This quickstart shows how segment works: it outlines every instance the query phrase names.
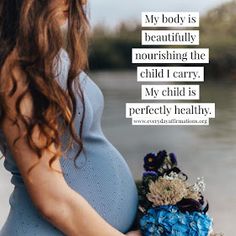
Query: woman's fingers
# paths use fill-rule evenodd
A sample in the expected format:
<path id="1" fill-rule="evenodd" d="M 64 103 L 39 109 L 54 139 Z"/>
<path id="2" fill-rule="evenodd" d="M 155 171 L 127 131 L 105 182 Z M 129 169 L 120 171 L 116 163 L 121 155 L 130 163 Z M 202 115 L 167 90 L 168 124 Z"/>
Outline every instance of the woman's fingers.
<path id="1" fill-rule="evenodd" d="M 126 234 L 126 235 L 131 236 L 142 236 L 141 231 L 139 230 L 134 230 L 136 231 L 131 231 Z"/>

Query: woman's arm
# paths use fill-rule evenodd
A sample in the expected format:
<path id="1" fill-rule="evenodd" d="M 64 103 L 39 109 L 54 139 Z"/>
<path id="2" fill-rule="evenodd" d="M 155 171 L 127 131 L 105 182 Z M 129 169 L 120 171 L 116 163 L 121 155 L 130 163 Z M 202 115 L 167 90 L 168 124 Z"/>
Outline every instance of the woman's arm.
<path id="1" fill-rule="evenodd" d="M 25 138 L 20 138 L 13 146 L 13 142 L 19 135 L 19 134 L 25 132 L 25 125 L 18 119 L 20 127 L 20 133 L 17 126 L 12 124 L 11 119 L 16 118 L 15 104 L 18 97 L 24 89 L 25 85 L 23 82 L 24 75 L 21 74 L 19 69 L 15 68 L 13 73 L 17 79 L 17 89 L 15 93 L 12 97 L 6 97 L 6 105 L 9 109 L 6 116 L 3 121 L 2 126 L 8 145 L 12 153 L 24 181 L 27 190 L 34 204 L 41 214 L 52 224 L 62 231 L 65 235 L 72 236 L 93 236 L 97 235 L 108 236 L 119 236 L 124 235 L 113 227 L 103 219 L 87 201 L 78 193 L 68 186 L 62 174 L 61 174 L 49 168 L 49 161 L 52 154 L 49 152 L 44 152 L 40 161 L 32 171 L 30 174 L 30 180 L 27 174 L 27 170 L 35 163 L 38 162 L 38 158 L 36 154 L 27 144 Z M 31 117 L 33 109 L 32 98 L 28 93 L 22 101 L 20 109 L 23 115 Z M 39 145 L 43 143 L 45 139 L 42 134 L 39 133 L 39 129 L 35 128 L 33 131 L 33 140 Z M 3 78 L 7 78 L 6 74 L 2 71 L 1 76 L 1 88 L 4 88 L 5 93 L 7 93 L 9 85 L 9 81 L 5 80 L 7 86 L 3 86 Z M 53 168 L 61 171 L 60 160 L 56 160 L 52 166 Z M 55 151 L 55 145 L 51 145 L 51 151 Z"/>

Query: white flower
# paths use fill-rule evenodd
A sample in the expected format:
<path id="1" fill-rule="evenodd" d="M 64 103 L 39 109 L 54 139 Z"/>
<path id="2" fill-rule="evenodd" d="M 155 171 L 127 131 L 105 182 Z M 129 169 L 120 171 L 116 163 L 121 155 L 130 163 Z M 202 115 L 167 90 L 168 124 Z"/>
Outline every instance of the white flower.
<path id="1" fill-rule="evenodd" d="M 204 180 L 203 176 L 202 178 L 197 178 L 197 182 L 193 185 L 193 190 L 197 192 L 204 192 L 206 187 L 206 185 L 204 181 Z"/>
<path id="2" fill-rule="evenodd" d="M 179 175 L 175 172 L 171 171 L 173 172 L 170 172 L 167 176 L 166 172 L 163 177 L 163 178 L 169 180 L 173 180 L 179 178 Z"/>

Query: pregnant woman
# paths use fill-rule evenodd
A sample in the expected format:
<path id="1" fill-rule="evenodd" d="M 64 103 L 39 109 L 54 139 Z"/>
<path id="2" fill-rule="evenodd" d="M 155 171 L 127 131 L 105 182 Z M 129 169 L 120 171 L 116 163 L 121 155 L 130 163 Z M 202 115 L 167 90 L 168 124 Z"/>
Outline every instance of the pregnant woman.
<path id="1" fill-rule="evenodd" d="M 89 77 L 84 71 L 88 66 L 87 52 L 89 25 L 85 12 L 86 1 L 78 0 L 70 0 L 66 2 L 62 0 L 2 0 L 0 4 L 0 128 L 1 151 L 4 157 L 4 166 L 12 175 L 11 182 L 15 187 L 9 198 L 10 212 L 0 232 L 0 236 L 59 236 L 63 235 L 76 236 L 105 236 L 140 235 L 140 231 L 132 231 L 132 226 L 135 220 L 138 201 L 137 189 L 129 167 L 123 157 L 104 135 L 101 128 L 101 121 L 104 105 L 104 98 L 101 90 Z M 67 38 L 63 37 L 63 32 L 68 28 Z"/>

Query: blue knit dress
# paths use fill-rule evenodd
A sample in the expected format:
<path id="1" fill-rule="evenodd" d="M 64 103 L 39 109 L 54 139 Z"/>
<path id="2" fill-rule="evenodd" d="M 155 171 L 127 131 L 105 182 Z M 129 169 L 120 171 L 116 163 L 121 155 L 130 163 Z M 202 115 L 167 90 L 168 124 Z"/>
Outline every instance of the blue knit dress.
<path id="1" fill-rule="evenodd" d="M 87 74 L 83 71 L 78 76 L 84 94 L 85 104 L 85 114 L 82 137 L 84 144 L 84 151 L 80 153 L 76 161 L 78 169 L 74 167 L 73 158 L 78 150 L 78 146 L 75 148 L 71 147 L 60 160 L 65 179 L 68 185 L 84 197 L 106 221 L 121 232 L 126 233 L 130 228 L 134 221 L 138 204 L 138 196 L 136 186 L 130 170 L 124 158 L 121 154 L 104 135 L 101 126 L 101 121 L 104 105 L 104 98 L 102 92 L 98 86 L 91 80 Z M 22 178 L 12 155 L 8 148 L 4 160 L 4 166 L 8 171 L 12 173 L 11 183 L 14 185 L 14 189 L 9 198 L 10 210 L 9 214 L 0 232 L 0 236 L 59 236 L 64 235 L 61 231 L 48 222 L 37 210 L 28 194 Z M 62 47 L 59 52 L 55 66 L 57 74 L 55 78 L 62 87 L 66 90 L 66 83 L 70 62 L 69 56 Z M 76 93 L 78 110 L 75 121 L 75 126 L 79 132 L 82 113 L 82 103 L 78 92 Z M 61 138 L 62 146 L 67 143 L 70 134 L 68 130 Z M 6 141 L 1 129 L 0 134 L 1 148 Z M 94 222 L 87 222 L 92 226 Z"/>

